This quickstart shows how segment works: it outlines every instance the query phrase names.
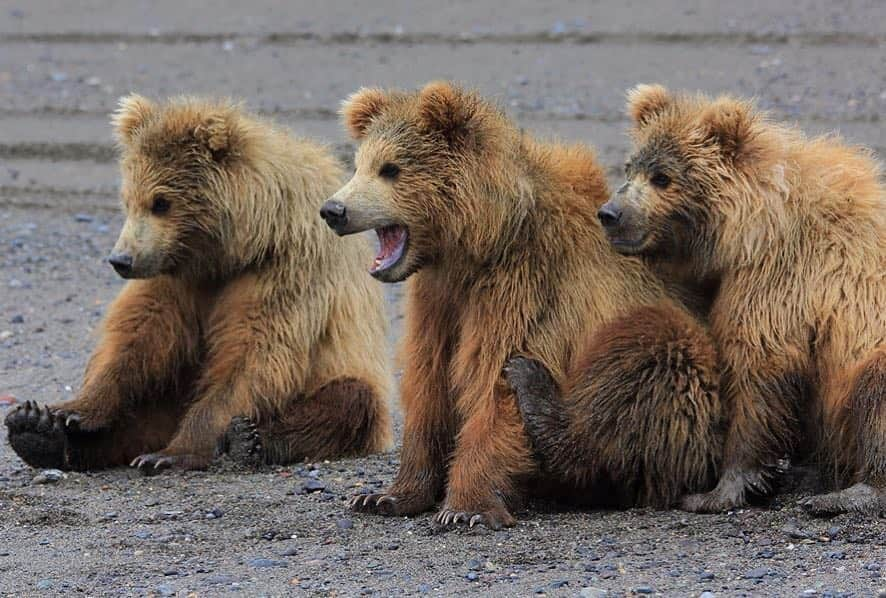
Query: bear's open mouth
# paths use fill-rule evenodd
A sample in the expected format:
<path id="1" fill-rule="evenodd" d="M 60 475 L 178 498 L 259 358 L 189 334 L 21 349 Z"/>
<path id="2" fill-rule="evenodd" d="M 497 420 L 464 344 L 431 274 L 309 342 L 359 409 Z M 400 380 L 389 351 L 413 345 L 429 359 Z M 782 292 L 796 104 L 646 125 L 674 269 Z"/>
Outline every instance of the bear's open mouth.
<path id="1" fill-rule="evenodd" d="M 401 260 L 405 252 L 408 241 L 408 230 L 403 226 L 394 224 L 375 229 L 377 235 L 379 240 L 379 251 L 375 258 L 370 271 L 371 275 L 378 275 L 396 266 Z"/>

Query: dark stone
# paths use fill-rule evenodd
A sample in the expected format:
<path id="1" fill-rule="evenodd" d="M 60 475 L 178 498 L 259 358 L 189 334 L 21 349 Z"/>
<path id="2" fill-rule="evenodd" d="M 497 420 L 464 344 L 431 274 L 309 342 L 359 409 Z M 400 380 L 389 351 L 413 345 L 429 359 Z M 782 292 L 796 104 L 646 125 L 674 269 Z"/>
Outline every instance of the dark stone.
<path id="1" fill-rule="evenodd" d="M 276 560 L 264 558 L 256 558 L 248 560 L 247 564 L 255 568 L 287 567 L 288 565 L 287 561 Z"/>

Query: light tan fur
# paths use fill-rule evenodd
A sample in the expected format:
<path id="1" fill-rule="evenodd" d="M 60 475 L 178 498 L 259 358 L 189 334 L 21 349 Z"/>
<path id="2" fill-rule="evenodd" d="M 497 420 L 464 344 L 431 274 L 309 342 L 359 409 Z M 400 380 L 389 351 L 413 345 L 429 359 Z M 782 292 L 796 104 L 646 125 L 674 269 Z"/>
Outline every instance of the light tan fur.
<path id="1" fill-rule="evenodd" d="M 181 418 L 175 430 L 143 443 L 139 435 L 71 467 L 96 467 L 119 464 L 147 452 L 138 462 L 144 468 L 172 465 L 201 468 L 210 460 L 233 418 L 248 417 L 261 431 L 288 419 L 298 419 L 299 437 L 260 439 L 283 460 L 358 454 L 383 450 L 392 444 L 388 404 L 391 381 L 381 289 L 362 271 L 372 255 L 366 239 L 355 237 L 341 243 L 316 215 L 321 203 L 341 185 L 342 169 L 325 147 L 290 134 L 226 101 L 179 98 L 159 105 L 139 96 L 124 97 L 113 120 L 121 151 L 122 197 L 126 220 L 113 254 L 131 257 L 130 281 L 111 306 L 77 398 L 50 411 L 76 424 L 78 432 L 122 436 L 112 429 L 153 426 L 150 412 L 137 422 L 130 417 L 146 403 Z M 340 388 L 361 387 L 350 397 L 321 394 L 333 398 L 320 404 L 313 397 L 333 381 L 345 381 Z M 362 426 L 362 440 L 344 439 L 352 428 Z M 315 417 L 326 424 L 317 430 L 303 427 Z"/>

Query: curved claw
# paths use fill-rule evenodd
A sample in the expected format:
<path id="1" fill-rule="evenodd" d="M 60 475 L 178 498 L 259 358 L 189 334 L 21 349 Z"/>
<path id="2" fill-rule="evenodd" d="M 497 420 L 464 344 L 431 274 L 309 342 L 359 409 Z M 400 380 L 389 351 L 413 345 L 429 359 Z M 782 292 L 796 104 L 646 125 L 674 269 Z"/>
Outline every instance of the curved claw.
<path id="1" fill-rule="evenodd" d="M 469 524 L 469 528 L 473 529 L 475 525 L 479 523 L 483 523 L 484 521 L 484 516 L 481 514 L 476 514 L 470 519 Z"/>
<path id="2" fill-rule="evenodd" d="M 394 506 L 397 502 L 397 498 L 393 496 L 389 495 L 381 495 L 375 502 L 376 507 L 380 507 L 383 505 L 387 505 Z"/>
<path id="3" fill-rule="evenodd" d="M 64 422 L 65 427 L 70 428 L 73 430 L 79 430 L 80 426 L 81 419 L 79 415 L 75 413 L 71 413 L 66 416 Z"/>
<path id="4" fill-rule="evenodd" d="M 131 462 L 130 466 L 136 468 L 144 474 L 149 475 L 171 468 L 176 463 L 176 459 L 172 457 L 154 454 L 148 454 L 137 457 Z"/>

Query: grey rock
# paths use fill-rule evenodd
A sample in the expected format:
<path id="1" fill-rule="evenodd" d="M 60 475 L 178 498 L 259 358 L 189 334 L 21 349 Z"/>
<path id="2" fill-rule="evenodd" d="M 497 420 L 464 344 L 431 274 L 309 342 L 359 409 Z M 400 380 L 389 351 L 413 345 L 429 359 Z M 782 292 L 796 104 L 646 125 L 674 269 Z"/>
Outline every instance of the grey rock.
<path id="1" fill-rule="evenodd" d="M 768 574 L 768 569 L 764 567 L 760 567 L 745 572 L 743 577 L 747 579 L 762 579 Z"/>
<path id="2" fill-rule="evenodd" d="M 585 587 L 580 590 L 579 594 L 581 598 L 607 598 L 609 595 L 608 591 L 604 589 L 593 587 Z"/>
<path id="3" fill-rule="evenodd" d="M 302 485 L 300 490 L 300 494 L 308 494 L 318 492 L 325 490 L 326 486 L 322 481 L 312 478 L 310 478 Z"/>
<path id="4" fill-rule="evenodd" d="M 175 596 L 175 589 L 171 585 L 165 584 L 159 584 L 155 589 L 157 593 L 161 596 Z"/>
<path id="5" fill-rule="evenodd" d="M 64 474 L 61 470 L 55 469 L 46 469 L 37 474 L 32 480 L 32 484 L 40 485 L 41 484 L 53 484 L 58 482 L 64 478 Z"/>

